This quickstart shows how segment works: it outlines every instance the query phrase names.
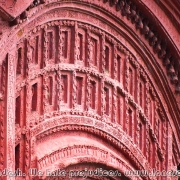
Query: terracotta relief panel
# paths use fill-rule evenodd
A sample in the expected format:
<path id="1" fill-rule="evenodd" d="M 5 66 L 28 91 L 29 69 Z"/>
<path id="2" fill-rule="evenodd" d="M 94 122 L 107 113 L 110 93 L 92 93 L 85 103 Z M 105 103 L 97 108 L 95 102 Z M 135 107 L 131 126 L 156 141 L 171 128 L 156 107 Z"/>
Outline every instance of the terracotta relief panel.
<path id="1" fill-rule="evenodd" d="M 73 29 L 70 27 L 61 26 L 61 35 L 60 33 L 61 48 L 62 52 L 61 59 L 60 61 L 65 63 L 74 63 L 74 50 L 75 42 L 74 40 L 75 36 L 74 38 L 75 33 Z"/>
<path id="2" fill-rule="evenodd" d="M 104 91 L 104 115 L 107 120 L 113 121 L 113 117 L 112 119 L 113 114 L 111 113 L 113 113 L 112 109 L 113 105 L 112 107 L 113 101 L 113 95 L 112 97 L 113 90 L 112 86 L 105 82 Z"/>
<path id="3" fill-rule="evenodd" d="M 62 44 L 62 57 L 66 59 L 68 55 L 67 56 L 68 52 L 67 49 L 68 51 L 68 31 L 62 31 L 62 38 L 61 36 Z"/>
<path id="4" fill-rule="evenodd" d="M 105 73 L 109 74 L 109 76 L 113 77 L 114 73 L 113 75 L 114 71 L 114 65 L 113 67 L 114 61 L 114 47 L 112 43 L 111 43 L 107 40 L 106 39 L 104 50 L 105 48 Z"/>
<path id="5" fill-rule="evenodd" d="M 154 126 L 155 128 L 154 124 L 155 126 L 155 120 L 154 122 L 155 118 L 155 100 L 153 95 L 151 91 L 149 93 L 150 102 L 149 103 L 149 112 L 148 110 L 149 114 L 149 120 L 153 128 Z"/>
<path id="6" fill-rule="evenodd" d="M 100 98 L 100 84 L 99 79 L 98 79 L 95 77 L 91 77 L 87 80 L 89 81 L 88 84 L 87 90 L 89 91 L 89 110 L 94 112 L 98 113 L 99 105 L 99 101 L 98 101 Z"/>
<path id="7" fill-rule="evenodd" d="M 164 128 L 165 124 L 165 123 L 162 118 L 160 114 L 159 113 L 158 111 L 157 114 L 157 118 L 155 119 L 154 128 L 155 133 L 157 137 L 158 143 L 159 141 L 160 148 L 163 148 L 163 144 L 164 132 L 163 133 L 165 126 Z"/>
<path id="8" fill-rule="evenodd" d="M 87 54 L 87 35 L 86 30 L 82 29 L 77 29 L 78 32 L 76 32 L 77 34 L 76 46 L 78 47 L 76 47 L 77 51 L 77 64 L 79 65 L 83 65 L 84 67 L 87 63 L 86 64 Z"/>
<path id="9" fill-rule="evenodd" d="M 60 94 L 61 98 L 59 99 L 61 99 L 60 104 L 61 104 L 61 108 L 65 107 L 68 108 L 69 108 L 71 104 L 72 95 L 71 91 L 72 93 L 71 78 L 72 78 L 70 72 L 62 71 L 61 74 L 60 92 L 61 96 Z"/>
<path id="10" fill-rule="evenodd" d="M 139 89 L 139 105 L 144 109 L 145 109 L 145 105 L 146 101 L 145 102 L 146 95 L 145 97 L 146 90 L 145 81 L 142 76 L 141 78 L 140 76 Z"/>
<path id="11" fill-rule="evenodd" d="M 137 127 L 137 133 L 139 142 L 138 143 L 139 147 L 144 154 L 146 152 L 145 147 L 146 149 L 146 125 L 144 121 L 141 116 L 140 116 L 138 120 Z"/>
<path id="12" fill-rule="evenodd" d="M 126 123 L 125 120 L 125 112 L 126 112 L 125 108 L 126 110 L 125 105 L 125 98 L 123 94 L 121 93 L 119 89 L 118 88 L 117 95 L 117 123 L 121 125 L 122 127 L 126 127 L 125 126 L 124 124 Z"/>
<path id="13" fill-rule="evenodd" d="M 26 65 L 25 63 L 26 55 L 27 51 L 26 53 L 26 47 L 25 40 L 19 44 L 16 51 L 16 77 L 17 81 L 23 81 L 21 80 L 25 77 L 26 73 L 25 69 Z"/>
<path id="14" fill-rule="evenodd" d="M 27 42 L 27 60 L 30 65 L 32 65 L 34 62 L 33 53 L 34 55 L 35 44 L 33 43 L 35 43 L 34 39 L 29 39 Z"/>
<path id="15" fill-rule="evenodd" d="M 43 95 L 44 108 L 45 112 L 47 112 L 55 110 L 57 107 L 57 101 L 56 99 L 58 91 L 55 90 L 57 90 L 56 87 L 57 89 L 56 83 L 56 79 L 55 74 L 57 73 L 53 72 L 55 73 L 48 73 L 48 74 L 44 76 L 43 87 L 43 91 L 44 97 Z"/>
<path id="16" fill-rule="evenodd" d="M 128 74 L 129 72 L 129 77 L 128 78 L 129 80 L 128 83 L 129 81 L 128 85 L 129 83 L 128 87 L 129 85 L 128 89 L 129 93 L 135 98 L 136 96 L 136 92 L 137 86 L 136 88 L 137 83 L 135 83 L 137 76 L 135 67 L 129 63 L 129 69 Z M 142 97 L 142 94 L 141 95 Z"/>
<path id="17" fill-rule="evenodd" d="M 31 121 L 33 121 L 33 119 L 39 117 L 37 116 L 42 115 L 43 111 L 43 103 L 42 105 L 43 100 L 43 96 L 47 98 L 48 96 L 48 89 L 47 87 L 43 87 L 42 89 L 43 84 L 43 80 L 42 76 L 31 82 L 27 88 L 27 100 L 26 98 L 27 106 L 26 111 L 27 115 L 27 119 Z"/>
<path id="18" fill-rule="evenodd" d="M 80 110 L 80 111 L 84 109 L 85 109 L 86 99 L 87 98 L 86 95 L 85 90 L 87 81 L 86 83 L 86 76 L 78 73 L 76 75 L 76 108 Z"/>
<path id="19" fill-rule="evenodd" d="M 177 167 L 175 166 L 179 163 L 178 160 L 179 154 L 178 150 L 178 146 L 176 142 L 174 137 L 173 136 L 172 147 L 172 159 L 173 167 Z"/>
<path id="20" fill-rule="evenodd" d="M 55 25 L 55 27 L 51 27 L 46 30 L 46 35 L 47 43 L 46 47 L 47 45 L 46 49 L 47 47 L 47 58 L 48 64 L 53 64 L 57 62 L 58 48 L 57 49 L 58 43 L 58 29 Z M 37 42 L 37 39 L 36 40 Z"/>
<path id="21" fill-rule="evenodd" d="M 21 135 L 21 139 L 19 144 L 17 146 L 16 144 L 15 151 L 15 169 L 19 169 L 17 168 L 21 169 L 22 172 L 25 173 L 25 135 Z"/>
<path id="22" fill-rule="evenodd" d="M 17 52 L 17 61 L 16 65 L 17 63 L 16 73 L 17 75 L 21 74 L 22 64 L 22 56 L 23 54 L 22 47 L 20 47 Z"/>
<path id="23" fill-rule="evenodd" d="M 90 66 L 91 66 L 98 69 L 99 71 L 100 69 L 99 65 L 100 67 L 100 40 L 99 36 L 93 33 L 92 34 L 91 32 L 90 36 L 89 40 L 90 39 L 88 43 L 89 43 L 89 50 L 90 54 L 89 56 Z"/>
<path id="24" fill-rule="evenodd" d="M 15 123 L 19 125 L 20 125 L 21 109 L 21 96 L 17 96 L 19 97 L 16 97 L 16 101 L 15 110 Z"/>
<path id="25" fill-rule="evenodd" d="M 137 124 L 136 111 L 133 107 L 129 106 L 128 111 L 128 133 L 130 137 L 135 141 L 133 142 L 136 142 L 136 138 Z"/>

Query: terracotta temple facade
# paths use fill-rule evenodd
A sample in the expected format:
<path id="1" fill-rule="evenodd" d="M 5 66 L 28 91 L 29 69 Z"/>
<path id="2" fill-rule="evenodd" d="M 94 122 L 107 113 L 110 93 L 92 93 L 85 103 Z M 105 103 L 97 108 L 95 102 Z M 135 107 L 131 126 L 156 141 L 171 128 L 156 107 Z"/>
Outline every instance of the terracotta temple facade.
<path id="1" fill-rule="evenodd" d="M 176 179 L 178 177 L 164 176 L 152 176 L 148 174 L 154 169 L 159 172 L 166 171 L 175 171 L 180 161 L 180 19 L 180 0 L 53 0 L 0 0 L 0 133 L 0 180 L 17 180 L 82 179 L 81 175 L 72 172 L 80 170 L 94 171 L 98 169 L 117 172 L 114 176 L 95 176 L 87 175 L 87 179 L 121 180 Z M 127 176 L 127 172 L 136 170 L 148 171 L 147 176 Z M 18 169 L 20 173 L 16 177 L 10 175 L 2 176 L 4 170 L 12 172 Z M 67 176 L 49 176 L 63 169 Z"/>

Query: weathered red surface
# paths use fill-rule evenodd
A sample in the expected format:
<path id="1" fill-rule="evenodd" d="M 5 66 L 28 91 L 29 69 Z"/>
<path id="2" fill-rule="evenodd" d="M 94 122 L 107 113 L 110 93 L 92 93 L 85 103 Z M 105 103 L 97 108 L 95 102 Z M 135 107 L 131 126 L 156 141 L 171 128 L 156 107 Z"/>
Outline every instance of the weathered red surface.
<path id="1" fill-rule="evenodd" d="M 25 11 L 28 6 L 34 1 L 32 0 L 0 0 L 0 13 L 1 17 L 3 16 L 6 20 L 10 21 L 14 19 L 18 16 L 24 11 Z"/>
<path id="2" fill-rule="evenodd" d="M 53 171 L 63 169 L 67 172 L 74 169 L 89 169 L 100 168 L 117 170 L 123 174 L 128 170 L 146 170 L 151 173 L 152 167 L 159 171 L 166 170 L 171 170 L 178 165 L 180 156 L 179 147 L 179 108 L 178 104 L 179 96 L 179 78 L 178 59 L 174 59 L 179 53 L 169 37 L 166 30 L 160 26 L 160 21 L 156 32 L 151 23 L 156 21 L 151 13 L 142 15 L 140 9 L 144 13 L 146 8 L 133 2 L 115 1 L 89 1 L 83 0 L 83 4 L 78 1 L 57 2 L 53 0 L 40 5 L 34 6 L 28 9 L 27 17 L 22 21 L 15 21 L 20 24 L 11 27 L 4 22 L 3 26 L 5 30 L 3 30 L 0 43 L 8 46 L 2 46 L 2 57 L 4 57 L 0 66 L 0 111 L 1 150 L 0 159 L 1 164 L 0 169 L 7 168 L 11 170 L 19 168 L 31 179 L 27 172 L 31 168 L 35 168 L 44 173 L 40 179 L 47 178 L 46 169 Z M 169 47 L 173 52 L 167 51 Z M 120 178 L 125 180 L 124 176 Z"/>

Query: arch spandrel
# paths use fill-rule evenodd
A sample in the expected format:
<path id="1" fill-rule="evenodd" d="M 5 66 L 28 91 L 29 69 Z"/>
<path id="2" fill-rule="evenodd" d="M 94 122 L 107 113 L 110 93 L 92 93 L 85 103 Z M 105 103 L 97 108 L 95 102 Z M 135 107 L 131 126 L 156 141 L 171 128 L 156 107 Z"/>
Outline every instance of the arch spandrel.
<path id="1" fill-rule="evenodd" d="M 59 2 L 58 4 L 53 3 L 41 8 L 37 7 L 29 11 L 29 22 L 25 21 L 21 24 L 15 27 L 10 36 L 16 47 L 16 58 L 15 63 L 17 67 L 16 72 L 16 116 L 15 120 L 16 126 L 16 150 L 18 155 L 18 144 L 20 144 L 20 153 L 25 147 L 25 153 L 20 156 L 20 166 L 25 166 L 25 170 L 31 167 L 30 161 L 39 160 L 44 157 L 38 157 L 33 146 L 38 146 L 37 141 L 45 136 L 49 136 L 59 130 L 77 131 L 86 131 L 91 134 L 99 134 L 100 137 L 105 137 L 112 143 L 112 147 L 118 146 L 118 149 L 127 155 L 130 161 L 132 160 L 137 168 L 151 170 L 152 168 L 161 169 L 170 169 L 177 163 L 178 151 L 178 135 L 176 129 L 178 129 L 177 119 L 178 115 L 178 111 L 170 111 L 174 106 L 178 109 L 174 100 L 168 101 L 172 96 L 172 86 L 168 81 L 165 70 L 157 61 L 158 57 L 150 47 L 148 42 L 142 36 L 135 32 L 137 31 L 133 24 L 124 16 L 121 20 L 117 21 L 116 17 L 118 12 L 110 8 L 99 2 L 104 9 L 100 11 L 99 6 L 90 7 L 85 3 L 80 4 L 65 2 Z M 109 22 L 105 24 L 105 19 Z M 32 13 L 39 10 L 36 14 Z M 6 67 L 3 64 L 2 69 Z M 56 152 L 55 148 L 52 152 Z"/>

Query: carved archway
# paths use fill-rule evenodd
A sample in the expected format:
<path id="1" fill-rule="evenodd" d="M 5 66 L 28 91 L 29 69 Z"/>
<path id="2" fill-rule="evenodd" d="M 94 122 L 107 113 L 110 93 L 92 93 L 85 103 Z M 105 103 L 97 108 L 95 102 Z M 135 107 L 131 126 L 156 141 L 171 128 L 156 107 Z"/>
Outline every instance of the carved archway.
<path id="1" fill-rule="evenodd" d="M 20 168 L 25 172 L 32 167 L 42 169 L 41 162 L 46 167 L 53 157 L 60 152 L 73 147 L 71 137 L 65 146 L 56 146 L 47 138 L 55 140 L 55 134 L 61 139 L 66 137 L 67 132 L 71 133 L 76 132 L 76 147 L 88 149 L 85 142 L 78 144 L 78 138 L 85 137 L 90 144 L 97 143 L 95 150 L 102 145 L 106 147 L 107 153 L 112 154 L 115 159 L 121 157 L 123 162 L 132 169 L 146 170 L 150 173 L 153 167 L 159 170 L 171 170 L 179 160 L 179 135 L 177 131 L 179 127 L 178 118 L 179 112 L 176 99 L 178 95 L 172 93 L 178 85 L 176 61 L 169 61 L 169 57 L 158 40 L 154 36 L 150 37 L 146 24 L 138 15 L 138 21 L 133 21 L 135 17 L 127 15 L 129 4 L 125 4 L 121 10 L 123 14 L 118 14 L 116 10 L 100 1 L 91 2 L 92 7 L 85 1 L 61 2 L 47 2 L 45 6 L 39 6 L 29 9 L 28 19 L 13 27 L 9 36 L 7 49 L 2 49 L 2 55 L 11 51 L 2 64 L 2 92 L 7 87 L 12 89 L 3 97 L 9 102 L 16 101 L 16 112 L 12 103 L 6 107 L 6 102 L 2 102 L 2 110 L 8 109 L 7 114 L 7 127 L 8 156 L 12 153 L 11 149 L 14 145 L 14 140 L 10 135 L 15 133 L 16 168 Z M 162 66 L 158 61 L 158 57 L 167 63 L 170 80 Z M 13 169 L 15 165 L 9 162 L 14 158 L 12 154 L 6 165 Z M 13 133 L 12 125 L 15 121 L 17 132 Z M 5 118 L 5 114 L 1 113 L 2 123 Z M 112 1 L 109 5 L 113 5 L 117 1 Z M 5 154 L 1 153 L 1 160 Z M 100 163 L 99 159 L 93 162 Z M 105 142 L 111 144 L 110 148 Z M 118 149 L 122 156 L 116 152 Z M 1 123 L 1 129 L 5 128 Z M 86 158 L 92 158 L 92 154 Z M 119 3 L 124 1 L 118 1 L 116 8 Z M 90 138 L 97 136 L 94 140 Z M 16 81 L 16 88 L 13 87 Z M 12 113 L 15 112 L 15 119 Z M 100 152 L 106 149 L 99 149 Z M 15 90 L 15 98 L 13 92 Z"/>

